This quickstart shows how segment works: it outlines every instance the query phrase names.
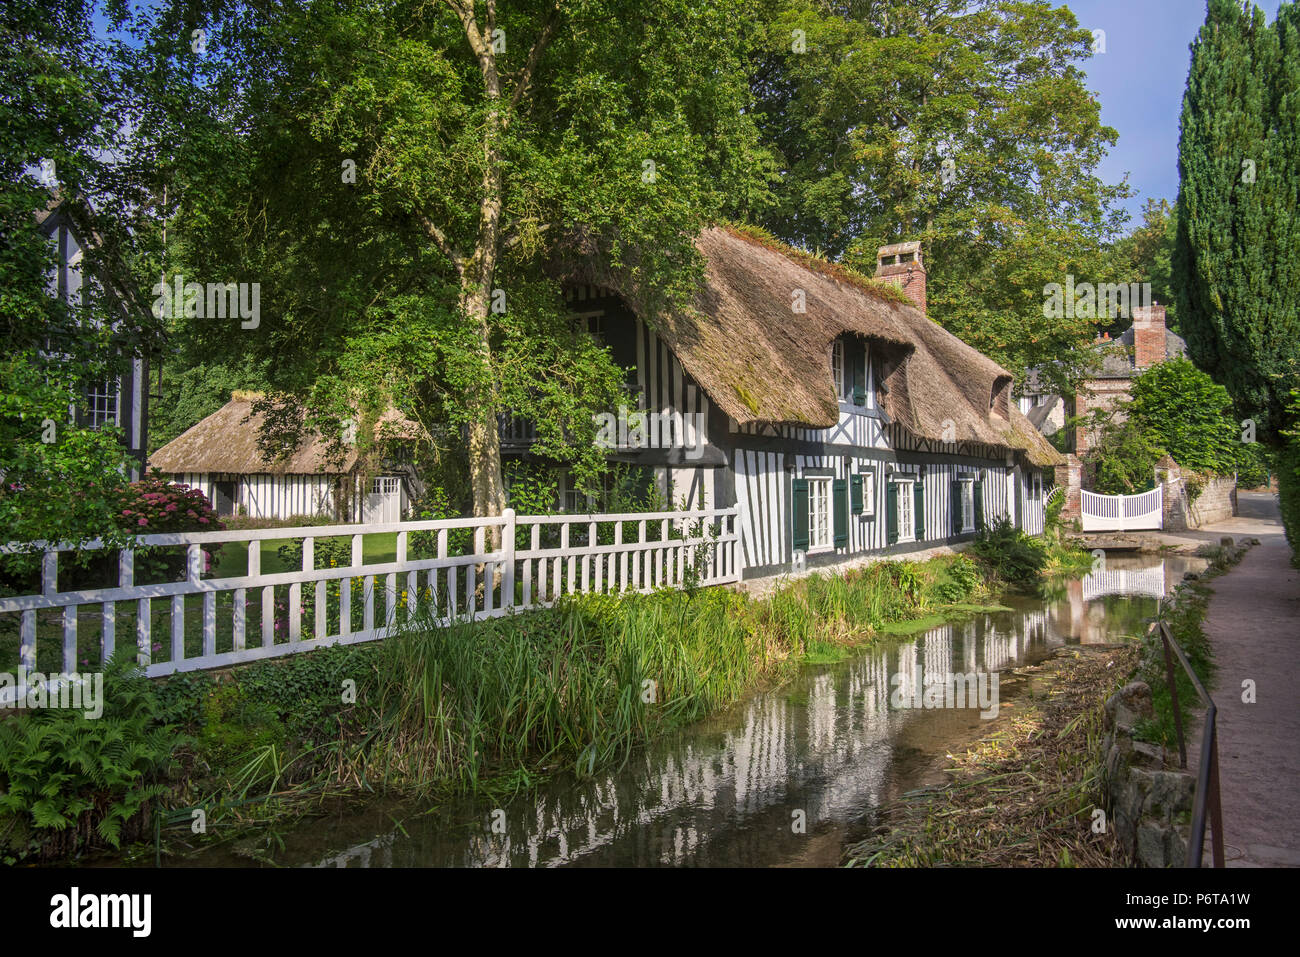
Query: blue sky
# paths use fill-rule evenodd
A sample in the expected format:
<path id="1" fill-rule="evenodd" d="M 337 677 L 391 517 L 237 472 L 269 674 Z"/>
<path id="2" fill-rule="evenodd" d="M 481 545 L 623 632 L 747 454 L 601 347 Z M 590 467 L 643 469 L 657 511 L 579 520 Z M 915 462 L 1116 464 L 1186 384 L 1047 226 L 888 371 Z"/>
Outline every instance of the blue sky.
<path id="1" fill-rule="evenodd" d="M 1102 121 L 1117 130 L 1120 138 L 1098 170 L 1104 182 L 1118 183 L 1126 173 L 1137 194 L 1126 203 L 1136 225 L 1143 203 L 1149 198 L 1176 199 L 1178 186 L 1177 155 L 1179 117 L 1190 58 L 1190 46 L 1205 18 L 1205 0 L 1065 0 L 1083 28 L 1105 30 L 1106 50 L 1079 65 L 1088 75 L 1088 87 L 1099 96 Z M 1282 0 L 1255 0 L 1272 22 Z"/>

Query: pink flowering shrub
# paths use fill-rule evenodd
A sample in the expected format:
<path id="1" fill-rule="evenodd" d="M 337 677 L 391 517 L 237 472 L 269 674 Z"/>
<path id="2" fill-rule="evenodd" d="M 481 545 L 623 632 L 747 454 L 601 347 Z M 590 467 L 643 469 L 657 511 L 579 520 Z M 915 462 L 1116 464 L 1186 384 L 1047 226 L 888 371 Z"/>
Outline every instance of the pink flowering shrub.
<path id="1" fill-rule="evenodd" d="M 136 534 L 155 534 L 191 531 L 216 531 L 224 528 L 204 494 L 199 490 L 183 484 L 171 484 L 156 474 L 127 485 L 121 494 L 118 513 L 123 521 L 124 530 Z"/>
<path id="2" fill-rule="evenodd" d="M 156 473 L 129 485 L 122 491 L 117 511 L 123 531 L 136 535 L 223 530 L 224 526 L 202 492 L 187 485 L 170 483 Z M 185 574 L 185 547 L 157 546 L 139 550 L 136 554 L 136 582 L 176 580 Z M 203 574 L 210 574 L 220 548 L 220 544 L 208 544 L 202 548 L 204 559 Z"/>

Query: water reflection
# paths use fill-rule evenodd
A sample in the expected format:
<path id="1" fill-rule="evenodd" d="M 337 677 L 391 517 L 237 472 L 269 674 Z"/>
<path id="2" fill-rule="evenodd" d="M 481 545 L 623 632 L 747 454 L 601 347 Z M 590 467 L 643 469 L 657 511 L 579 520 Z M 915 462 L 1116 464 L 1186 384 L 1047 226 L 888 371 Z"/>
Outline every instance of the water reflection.
<path id="1" fill-rule="evenodd" d="M 639 754 L 622 770 L 585 781 L 566 775 L 500 809 L 470 797 L 426 815 L 406 813 L 401 827 L 378 827 L 373 815 L 323 822 L 288 836 L 279 862 L 331 867 L 380 866 L 765 865 L 789 863 L 832 863 L 845 830 L 933 772 L 934 758 L 987 730 L 976 706 L 937 710 L 896 707 L 890 699 L 894 675 L 921 680 L 925 674 L 998 672 L 1040 660 L 1065 643 L 1114 641 L 1137 632 L 1166 587 L 1186 570 L 1168 561 L 1135 565 L 1135 574 L 1071 582 L 1063 595 L 931 630 L 911 640 L 890 642 L 840 664 L 808 668 L 794 684 L 756 695 L 727 714 L 716 716 Z M 808 856 L 820 837 L 832 857 L 816 861 Z M 1015 682 L 1001 682 L 1003 705 L 1018 692 Z"/>

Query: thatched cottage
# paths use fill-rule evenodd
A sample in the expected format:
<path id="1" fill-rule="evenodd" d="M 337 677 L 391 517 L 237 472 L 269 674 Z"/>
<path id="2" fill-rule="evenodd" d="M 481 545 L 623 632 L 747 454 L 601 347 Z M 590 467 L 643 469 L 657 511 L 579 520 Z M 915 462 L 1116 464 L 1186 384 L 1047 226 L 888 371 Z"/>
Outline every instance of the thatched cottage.
<path id="1" fill-rule="evenodd" d="M 219 515 L 278 519 L 293 516 L 330 516 L 345 522 L 399 522 L 417 491 L 412 473 L 399 459 L 389 460 L 383 475 L 364 476 L 356 445 L 346 446 L 341 455 L 331 455 L 328 442 L 318 435 L 308 435 L 291 454 L 275 459 L 267 458 L 257 444 L 264 417 L 254 409 L 257 393 L 237 392 L 228 403 L 155 452 L 148 463 L 174 480 L 202 490 Z M 415 425 L 390 409 L 376 425 L 376 436 L 415 438 Z"/>
<path id="2" fill-rule="evenodd" d="M 1060 457 L 1012 401 L 1012 375 L 925 315 L 925 271 L 918 242 L 886 247 L 879 251 L 875 280 L 866 280 L 743 231 L 712 227 L 696 241 L 706 263 L 706 279 L 692 309 L 659 313 L 619 278 L 581 265 L 570 267 L 569 307 L 610 347 L 617 362 L 635 368 L 635 403 L 650 419 L 649 429 L 630 430 L 613 456 L 645 466 L 669 501 L 697 507 L 741 507 L 744 574 L 753 577 L 875 553 L 901 553 L 971 538 L 981 524 L 1005 516 L 1030 533 L 1042 532 L 1045 485 Z M 527 435 L 506 435 L 508 453 L 527 455 Z"/>

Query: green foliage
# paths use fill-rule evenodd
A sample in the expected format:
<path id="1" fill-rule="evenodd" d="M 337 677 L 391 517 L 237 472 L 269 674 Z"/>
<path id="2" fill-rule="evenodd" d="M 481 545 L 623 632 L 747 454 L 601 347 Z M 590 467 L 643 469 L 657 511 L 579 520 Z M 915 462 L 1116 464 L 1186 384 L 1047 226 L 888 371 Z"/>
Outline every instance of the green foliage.
<path id="1" fill-rule="evenodd" d="M 490 18 L 509 43 L 476 53 L 487 18 L 460 18 L 447 6 L 349 0 L 335 4 L 208 7 L 199 22 L 222 43 L 220 56 L 196 61 L 177 43 L 176 20 L 195 16 L 180 0 L 144 14 L 132 78 L 155 93 L 132 138 L 139 168 L 157 171 L 150 194 L 169 196 L 169 274 L 260 281 L 262 323 L 256 334 L 234 334 L 219 322 L 182 321 L 178 333 L 210 362 L 231 365 L 242 355 L 264 361 L 289 434 L 316 428 L 331 436 L 356 404 L 370 411 L 392 404 L 426 428 L 440 453 L 460 457 L 473 474 L 474 509 L 487 505 L 487 476 L 500 473 L 494 441 L 464 442 L 462 428 L 492 430 L 500 413 L 528 418 L 537 425 L 537 453 L 567 464 L 585 482 L 604 471 L 592 416 L 616 406 L 624 376 L 603 347 L 571 323 L 555 280 L 555 259 L 574 252 L 574 239 L 639 288 L 685 301 L 701 272 L 692 241 L 699 227 L 723 214 L 742 215 L 763 201 L 773 163 L 758 141 L 744 58 L 743 4 L 736 0 L 701 5 L 669 0 L 649 15 L 632 0 L 595 0 L 539 12 L 534 3 L 497 2 Z"/>
<path id="2" fill-rule="evenodd" d="M 155 451 L 225 405 L 237 390 L 267 391 L 270 387 L 264 372 L 265 363 L 246 357 L 230 364 L 211 363 L 184 353 L 173 360 L 176 367 L 168 369 L 163 381 L 162 400 L 150 402 L 149 453 Z"/>
<path id="3" fill-rule="evenodd" d="M 1267 485 L 1275 469 L 1275 452 L 1262 442 L 1247 443 L 1237 467 L 1238 489 L 1250 489 Z"/>
<path id="4" fill-rule="evenodd" d="M 148 680 L 134 667 L 117 658 L 104 672 L 102 717 L 88 719 L 81 710 L 37 709 L 0 721 L 0 852 L 11 862 L 37 852 L 73 853 L 97 843 L 118 847 L 129 834 L 139 833 L 152 802 L 166 791 L 162 779 L 169 768 L 173 751 L 183 742 L 172 727 L 159 721 L 159 706 Z"/>
<path id="5" fill-rule="evenodd" d="M 1110 419 L 1107 425 L 1095 433 L 1097 439 L 1085 458 L 1089 488 L 1101 494 L 1132 494 L 1154 488 L 1156 464 L 1165 453 L 1150 432 L 1138 423 L 1128 420 L 1120 422 Z"/>
<path id="6" fill-rule="evenodd" d="M 1279 497 L 1283 526 L 1293 553 L 1293 564 L 1300 568 L 1300 390 L 1291 393 L 1290 400 L 1287 410 L 1292 426 L 1282 432 L 1284 444 L 1277 454 L 1277 468 L 1279 484 Z"/>
<path id="7" fill-rule="evenodd" d="M 1241 430 L 1233 415 L 1231 400 L 1226 390 L 1185 358 L 1177 357 L 1150 367 L 1135 378 L 1129 399 L 1110 410 L 1096 410 L 1083 421 L 1095 438 L 1084 460 L 1092 489 L 1104 494 L 1129 494 L 1154 488 L 1156 462 L 1166 454 L 1191 473 L 1232 475 L 1240 466 L 1259 461 L 1260 452 L 1251 444 L 1242 442 Z M 1189 482 L 1196 482 L 1195 475 L 1188 475 Z"/>
<path id="8" fill-rule="evenodd" d="M 1176 295 L 1173 284 L 1172 259 L 1176 242 L 1178 218 L 1177 208 L 1164 199 L 1148 199 L 1143 207 L 1143 223 L 1115 244 L 1113 251 L 1117 266 L 1122 272 L 1118 281 L 1123 281 L 1123 271 L 1128 272 L 1129 281 L 1150 283 L 1152 301 L 1165 305 L 1167 325 L 1174 331 L 1178 330 Z M 1132 317 L 1121 316 L 1102 329 L 1117 338 L 1132 323 Z"/>
<path id="9" fill-rule="evenodd" d="M 1300 290 L 1293 278 L 1300 272 L 1300 220 L 1294 215 L 1300 174 L 1294 159 L 1300 152 L 1300 7 L 1283 3 L 1272 26 L 1257 6 L 1245 11 L 1237 0 L 1209 0 L 1206 20 L 1194 44 L 1181 118 L 1179 224 L 1173 267 L 1181 327 L 1192 358 L 1230 391 L 1241 415 L 1256 418 L 1262 439 L 1276 442 L 1276 431 L 1285 423 L 1284 405 L 1300 374 Z"/>
<path id="10" fill-rule="evenodd" d="M 971 545 L 971 550 L 980 561 L 985 564 L 996 577 L 1014 585 L 1024 586 L 1038 582 L 1047 561 L 1045 545 L 1040 539 L 1028 535 L 1013 525 L 1009 519 L 1004 517 L 994 524 L 980 531 Z"/>
<path id="11" fill-rule="evenodd" d="M 1163 605 L 1161 617 L 1169 625 L 1171 633 L 1185 653 L 1192 668 L 1205 687 L 1211 688 L 1215 672 L 1213 648 L 1203 627 L 1209 591 L 1200 585 L 1194 585 L 1178 601 Z M 1162 639 L 1157 631 L 1145 636 L 1142 645 L 1142 658 L 1137 675 L 1151 687 L 1154 717 L 1140 723 L 1136 731 L 1136 738 L 1160 744 L 1167 748 L 1177 749 L 1177 740 L 1172 697 L 1169 688 Z M 1185 671 L 1175 657 L 1174 674 L 1184 733 L 1190 740 L 1200 705 L 1195 689 Z M 1189 753 L 1189 761 L 1196 760 Z"/>
<path id="12" fill-rule="evenodd" d="M 1126 414 L 1184 469 L 1219 474 L 1232 474 L 1246 454 L 1240 428 L 1232 415 L 1232 403 L 1227 391 L 1184 357 L 1175 357 L 1146 369 L 1134 380 Z"/>
<path id="13" fill-rule="evenodd" d="M 760 6 L 753 82 L 764 136 L 778 155 L 783 176 L 775 188 L 776 205 L 757 220 L 787 242 L 838 259 L 868 276 L 874 275 L 877 247 L 903 239 L 923 241 L 929 313 L 941 324 L 1018 375 L 1027 367 L 1062 358 L 1093 337 L 1094 319 L 1047 319 L 1043 310 L 1044 286 L 1073 273 L 1079 280 L 1108 281 L 1114 269 L 1101 244 L 1118 230 L 1126 187 L 1103 184 L 1094 171 L 1117 134 L 1100 121 L 1100 108 L 1075 62 L 1089 57 L 1092 38 L 1066 7 L 1016 1 L 978 5 L 948 0 L 882 0 L 868 4 L 825 4 L 804 0 L 773 0 Z M 792 31 L 804 31 L 806 53 L 792 48 Z"/>
<path id="14" fill-rule="evenodd" d="M 0 524 L 6 540 L 64 539 L 78 541 L 114 535 L 112 499 L 132 464 L 115 429 L 89 430 L 69 422 L 69 407 L 84 407 L 84 387 L 126 372 L 131 358 L 147 353 L 155 327 L 148 315 L 138 315 L 130 295 L 140 277 L 137 253 L 147 229 L 135 230 L 142 217 L 130 189 L 119 189 L 125 168 L 105 160 L 120 146 L 127 124 L 110 113 L 123 97 L 115 84 L 110 46 L 97 29 L 105 11 L 93 0 L 18 0 L 6 4 L 0 23 L 0 180 L 0 446 L 5 480 L 0 488 Z M 50 209 L 57 195 L 60 211 L 83 242 L 81 271 L 98 281 L 82 283 L 76 309 L 48 289 L 57 251 L 37 227 L 37 215 Z M 30 556 L 9 556 L 4 565 L 9 573 L 31 568 Z M 31 172 L 47 162 L 54 181 L 41 183 Z M 81 198 L 95 196 L 94 208 Z"/>
<path id="15" fill-rule="evenodd" d="M 520 515 L 550 515 L 556 511 L 559 494 L 558 482 L 554 471 L 538 465 L 515 463 L 507 469 L 508 503 Z"/>
<path id="16" fill-rule="evenodd" d="M 0 490 L 0 525 L 7 541 L 62 540 L 80 542 L 100 537 L 118 541 L 122 539 L 118 502 L 126 481 L 123 474 L 129 462 L 118 430 L 111 428 L 93 430 L 66 423 L 68 406 L 78 392 L 78 381 L 67 368 L 49 369 L 32 351 L 0 356 L 0 448 L 4 448 L 4 475 Z M 1 567 L 12 576 L 38 568 L 39 554 L 18 554 L 4 557 Z M 78 489 L 77 495 L 68 495 L 68 489 Z"/>

